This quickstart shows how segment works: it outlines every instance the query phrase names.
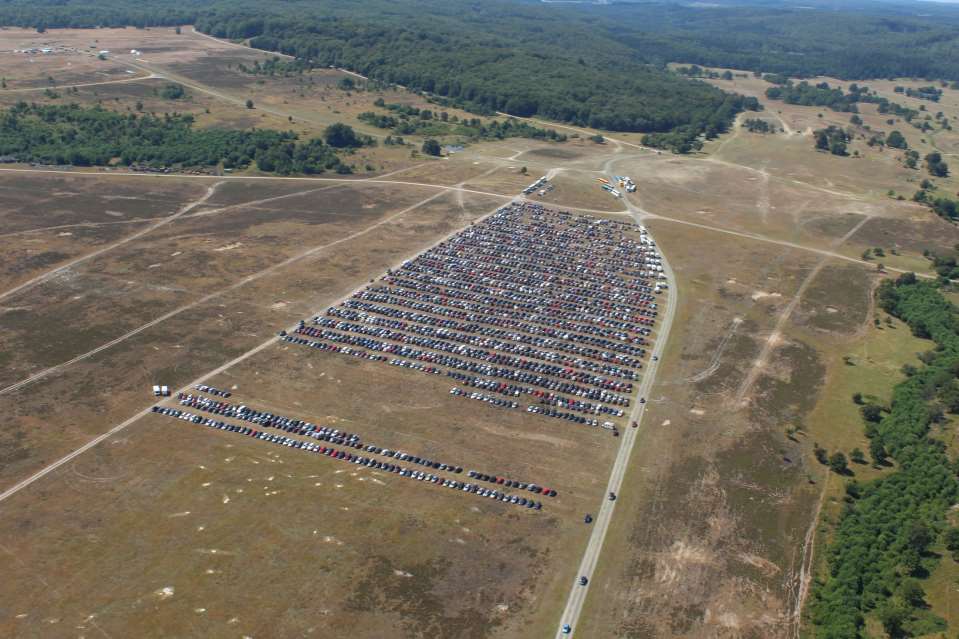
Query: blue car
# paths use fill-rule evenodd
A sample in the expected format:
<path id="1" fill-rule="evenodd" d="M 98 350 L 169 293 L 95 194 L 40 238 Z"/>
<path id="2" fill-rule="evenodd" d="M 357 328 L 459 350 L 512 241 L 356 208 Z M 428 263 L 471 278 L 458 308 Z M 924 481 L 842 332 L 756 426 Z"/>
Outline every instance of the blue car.
<path id="1" fill-rule="evenodd" d="M 565 634 L 570 634 L 571 632 L 571 626 L 568 624 L 564 624 L 562 627 L 562 633 Z"/>

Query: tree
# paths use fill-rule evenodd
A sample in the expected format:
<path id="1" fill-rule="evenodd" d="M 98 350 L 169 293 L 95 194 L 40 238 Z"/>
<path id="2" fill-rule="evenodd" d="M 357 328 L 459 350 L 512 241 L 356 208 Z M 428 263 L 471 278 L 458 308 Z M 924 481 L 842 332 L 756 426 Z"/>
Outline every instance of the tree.
<path id="1" fill-rule="evenodd" d="M 907 545 L 917 553 L 921 555 L 926 552 L 927 548 L 934 540 L 934 535 L 932 530 L 924 521 L 918 520 L 913 522 L 908 531 L 907 538 Z"/>
<path id="2" fill-rule="evenodd" d="M 950 413 L 959 414 L 959 387 L 956 386 L 955 382 L 951 382 L 951 383 L 942 388 L 939 393 L 939 398 Z"/>
<path id="3" fill-rule="evenodd" d="M 868 422 L 878 423 L 882 417 L 882 409 L 880 406 L 870 403 L 868 403 L 859 408 L 863 418 Z"/>
<path id="4" fill-rule="evenodd" d="M 938 177 L 945 177 L 949 175 L 949 170 L 947 164 L 942 159 L 941 153 L 936 152 L 927 154 L 924 158 L 926 162 L 927 168 L 932 175 Z"/>
<path id="5" fill-rule="evenodd" d="M 945 532 L 943 536 L 944 545 L 948 551 L 950 551 L 954 560 L 959 561 L 959 527 L 950 527 Z"/>
<path id="6" fill-rule="evenodd" d="M 182 85 L 175 83 L 166 84 L 161 90 L 160 94 L 164 99 L 173 100 L 183 99 L 186 95 L 185 89 Z"/>
<path id="7" fill-rule="evenodd" d="M 434 139 L 426 139 L 423 143 L 422 148 L 422 152 L 427 155 L 434 156 L 441 156 L 441 147 L 438 141 Z"/>
<path id="8" fill-rule="evenodd" d="M 838 451 L 831 456 L 830 455 L 828 462 L 830 469 L 838 474 L 843 475 L 848 474 L 849 470 L 846 456 L 840 451 Z"/>
<path id="9" fill-rule="evenodd" d="M 880 466 L 885 464 L 888 458 L 888 454 L 881 441 L 875 438 L 870 441 L 870 455 L 875 465 Z"/>
<path id="10" fill-rule="evenodd" d="M 890 638 L 895 639 L 904 636 L 904 631 L 903 626 L 909 619 L 911 614 L 909 608 L 902 602 L 894 599 L 883 605 L 878 611 L 878 615 L 879 619 Z"/>
<path id="11" fill-rule="evenodd" d="M 861 392 L 855 392 L 852 396 L 852 400 L 855 404 L 860 405 L 864 404 L 863 403 L 863 396 Z"/>
<path id="12" fill-rule="evenodd" d="M 908 144 L 904 136 L 898 130 L 894 130 L 886 137 L 886 145 L 895 148 L 904 149 L 908 148 Z"/>
<path id="13" fill-rule="evenodd" d="M 814 443 L 814 455 L 819 462 L 824 465 L 828 464 L 828 454 L 826 450 L 818 445 L 818 443 Z"/>
<path id="14" fill-rule="evenodd" d="M 249 109 L 254 109 L 254 103 L 252 99 L 247 99 L 245 103 L 246 108 Z"/>
<path id="15" fill-rule="evenodd" d="M 857 447 L 853 449 L 850 453 L 850 458 L 854 463 L 861 464 L 865 464 L 867 461 L 864 454 L 862 450 Z"/>
<path id="16" fill-rule="evenodd" d="M 878 611 L 879 620 L 888 635 L 892 639 L 898 639 L 905 636 L 903 626 L 909 619 L 911 613 L 908 607 L 900 601 L 892 600 L 883 605 Z"/>
<path id="17" fill-rule="evenodd" d="M 926 607 L 925 592 L 917 580 L 913 578 L 908 578 L 903 581 L 899 589 L 899 593 L 905 603 L 914 608 L 922 608 Z"/>
<path id="18" fill-rule="evenodd" d="M 331 147 L 338 148 L 350 148 L 363 146 L 352 127 L 341 123 L 336 123 L 327 127 L 324 132 L 324 138 Z"/>

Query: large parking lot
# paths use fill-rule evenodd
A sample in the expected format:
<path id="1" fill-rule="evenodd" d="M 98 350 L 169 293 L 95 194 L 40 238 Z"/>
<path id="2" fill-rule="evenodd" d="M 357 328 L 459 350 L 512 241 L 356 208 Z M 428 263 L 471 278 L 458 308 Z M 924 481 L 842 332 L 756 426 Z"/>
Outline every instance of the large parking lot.
<path id="1" fill-rule="evenodd" d="M 324 314 L 302 322 L 292 334 L 283 334 L 284 341 L 449 378 L 451 395 L 582 425 L 616 430 L 628 411 L 657 316 L 657 297 L 662 291 L 660 258 L 644 230 L 623 222 L 590 218 L 547 209 L 535 203 L 511 205 L 414 258 Z"/>
<path id="2" fill-rule="evenodd" d="M 302 348 L 398 370 L 422 398 L 444 387 L 452 398 L 471 401 L 460 408 L 475 413 L 476 404 L 546 419 L 553 428 L 593 427 L 617 437 L 635 400 L 634 383 L 639 380 L 658 314 L 657 300 L 666 287 L 655 245 L 643 228 L 622 221 L 581 216 L 527 202 L 516 202 L 500 209 L 387 273 L 319 316 L 300 321 L 295 330 L 278 332 L 291 357 L 302 357 Z M 476 450 L 457 449 L 458 458 L 441 460 L 411 449 L 416 441 L 373 442 L 377 428 L 351 427 L 351 431 L 277 412 L 271 407 L 230 402 L 232 392 L 203 384 L 176 395 L 177 407 L 156 405 L 153 413 L 417 481 L 537 511 L 558 495 L 557 490 L 507 471 L 483 468 Z"/>

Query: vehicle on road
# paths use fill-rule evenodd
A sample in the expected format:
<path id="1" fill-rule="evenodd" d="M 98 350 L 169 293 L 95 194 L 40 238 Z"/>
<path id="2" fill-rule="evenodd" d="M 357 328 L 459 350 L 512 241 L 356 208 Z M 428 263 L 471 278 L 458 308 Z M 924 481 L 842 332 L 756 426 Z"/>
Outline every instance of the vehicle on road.
<path id="1" fill-rule="evenodd" d="M 570 624 L 564 624 L 562 627 L 562 633 L 565 634 L 570 634 L 571 632 L 571 628 Z"/>
<path id="2" fill-rule="evenodd" d="M 588 583 L 588 578 L 585 576 L 581 576 L 579 579 L 579 584 L 582 586 L 586 586 Z"/>
<path id="3" fill-rule="evenodd" d="M 608 496 L 609 501 L 615 501 L 617 497 L 615 493 L 614 492 L 610 492 Z"/>

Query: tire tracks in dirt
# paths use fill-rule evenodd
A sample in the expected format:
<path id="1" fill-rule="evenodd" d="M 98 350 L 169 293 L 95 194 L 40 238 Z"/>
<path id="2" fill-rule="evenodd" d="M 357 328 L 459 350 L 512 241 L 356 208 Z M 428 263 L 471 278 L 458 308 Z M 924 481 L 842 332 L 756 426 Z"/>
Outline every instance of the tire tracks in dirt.
<path id="1" fill-rule="evenodd" d="M 154 223 L 149 226 L 108 245 L 94 251 L 78 257 L 70 261 L 5 291 L 0 293 L 0 301 L 18 292 L 48 280 L 55 275 L 118 247 L 128 243 L 174 221 L 208 201 L 223 182 L 217 182 L 207 188 L 204 195 L 180 208 L 177 212 Z"/>
<path id="2" fill-rule="evenodd" d="M 764 343 L 759 355 L 740 386 L 735 396 L 735 404 L 740 407 L 745 407 L 747 395 L 763 370 L 768 366 L 769 359 L 777 346 L 781 343 L 783 330 L 797 307 L 806 291 L 829 261 L 829 255 L 822 258 L 813 268 L 802 282 L 793 297 L 779 316 L 773 330 Z M 856 225 L 834 243 L 832 248 L 837 249 L 848 240 L 870 220 L 873 216 L 865 216 Z"/>

